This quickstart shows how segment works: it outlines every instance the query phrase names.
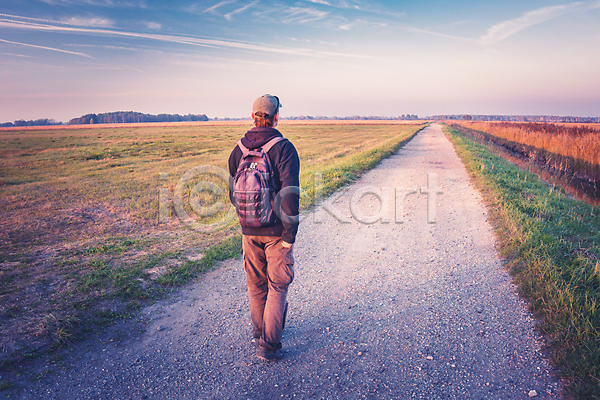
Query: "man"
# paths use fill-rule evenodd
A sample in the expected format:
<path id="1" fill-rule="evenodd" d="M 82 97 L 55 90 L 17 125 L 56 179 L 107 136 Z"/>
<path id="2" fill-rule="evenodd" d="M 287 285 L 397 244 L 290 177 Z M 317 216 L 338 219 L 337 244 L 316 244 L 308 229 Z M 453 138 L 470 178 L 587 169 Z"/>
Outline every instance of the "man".
<path id="1" fill-rule="evenodd" d="M 252 115 L 255 127 L 248 131 L 231 153 L 229 160 L 229 171 L 232 178 L 230 186 L 230 198 L 234 206 L 236 202 L 233 186 L 233 181 L 243 156 L 248 150 L 265 148 L 272 170 L 274 190 L 279 197 L 275 203 L 275 221 L 264 226 L 246 227 L 242 222 L 244 266 L 247 276 L 248 290 L 254 341 L 258 345 L 257 356 L 265 360 L 279 360 L 283 357 L 281 341 L 287 308 L 286 300 L 288 288 L 294 277 L 292 253 L 298 227 L 297 219 L 299 204 L 299 160 L 296 148 L 275 129 L 278 123 L 280 103 L 278 98 L 267 94 L 257 98 L 253 104 Z"/>

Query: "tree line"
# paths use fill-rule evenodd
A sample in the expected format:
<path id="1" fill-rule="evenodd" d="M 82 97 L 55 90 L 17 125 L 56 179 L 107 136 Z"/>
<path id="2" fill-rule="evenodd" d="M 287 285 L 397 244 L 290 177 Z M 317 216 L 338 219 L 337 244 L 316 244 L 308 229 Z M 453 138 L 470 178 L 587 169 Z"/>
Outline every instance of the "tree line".
<path id="1" fill-rule="evenodd" d="M 58 125 L 62 124 L 52 119 L 43 118 L 45 119 L 31 120 L 17 120 L 13 122 L 0 123 L 0 127 L 14 127 L 37 126 Z"/>
<path id="2" fill-rule="evenodd" d="M 155 115 L 129 111 L 121 111 L 119 112 L 113 112 L 97 114 L 87 114 L 78 118 L 74 118 L 69 121 L 69 124 L 97 124 L 120 123 L 135 123 L 158 122 L 171 122 L 194 121 L 208 121 L 208 117 L 203 114 L 190 114 L 186 115 L 172 114 L 161 114 Z"/>

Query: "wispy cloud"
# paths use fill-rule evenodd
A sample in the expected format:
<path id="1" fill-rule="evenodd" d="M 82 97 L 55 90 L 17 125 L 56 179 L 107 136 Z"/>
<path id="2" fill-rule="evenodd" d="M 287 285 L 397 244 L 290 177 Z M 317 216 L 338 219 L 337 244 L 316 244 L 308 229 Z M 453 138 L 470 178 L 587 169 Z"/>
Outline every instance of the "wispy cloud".
<path id="1" fill-rule="evenodd" d="M 31 56 L 20 54 L 9 53 L 3 52 L 5 53 L 0 53 L 0 54 L 10 56 L 26 58 L 32 58 Z"/>
<path id="2" fill-rule="evenodd" d="M 324 11 L 317 10 L 312 8 L 291 7 L 283 12 L 282 22 L 289 23 L 306 23 L 326 18 L 329 14 L 328 12 Z"/>
<path id="3" fill-rule="evenodd" d="M 240 2 L 236 0 L 223 0 L 207 8 L 203 3 L 193 4 L 185 8 L 186 11 L 197 14 L 208 13 L 222 16 L 229 21 L 233 20 L 236 15 L 246 12 L 249 8 L 254 8 L 251 16 L 270 23 L 301 24 L 306 24 L 317 22 L 330 29 L 348 30 L 360 25 L 378 25 L 383 26 L 387 23 L 371 22 L 363 17 L 364 13 L 369 13 L 378 17 L 382 16 L 396 18 L 404 14 L 378 8 L 376 4 L 365 3 L 361 0 L 349 0 L 349 2 L 342 0 L 310 0 L 298 1 L 292 6 L 287 6 L 275 1 L 256 1 L 230 11 L 232 7 L 225 7 Z M 348 13 L 360 15 L 360 19 L 353 19 Z M 223 15 L 225 8 L 229 11 Z M 310 5 L 302 6 L 308 2 Z"/>
<path id="4" fill-rule="evenodd" d="M 572 12 L 580 10 L 600 7 L 600 3 L 596 2 L 590 3 L 576 2 L 564 5 L 549 6 L 526 12 L 517 18 L 501 22 L 492 26 L 487 30 L 486 34 L 479 38 L 482 44 L 489 44 L 501 41 L 527 28 L 559 17 Z"/>
<path id="5" fill-rule="evenodd" d="M 221 1 L 221 2 L 214 5 L 204 10 L 203 12 L 213 12 L 220 7 L 226 5 L 230 4 L 235 3 L 235 1 L 231 1 L 225 0 L 226 1 Z"/>
<path id="6" fill-rule="evenodd" d="M 147 29 L 152 30 L 159 30 L 162 28 L 162 24 L 154 22 L 145 22 L 145 25 Z"/>
<path id="7" fill-rule="evenodd" d="M 340 9 L 349 10 L 354 10 L 359 11 L 363 13 L 367 13 L 389 17 L 400 17 L 404 15 L 404 12 L 396 12 L 382 6 L 372 1 L 366 2 L 359 0 L 340 0 L 336 2 L 331 2 L 323 0 L 307 0 L 316 4 L 321 4 L 329 6 Z"/>
<path id="8" fill-rule="evenodd" d="M 109 28 L 114 26 L 114 22 L 112 20 L 103 18 L 93 17 L 72 17 L 70 18 L 62 19 L 61 22 L 70 25 L 90 27 L 96 27 Z"/>
<path id="9" fill-rule="evenodd" d="M 145 73 L 145 71 L 139 69 L 131 66 L 125 65 L 119 66 L 121 65 L 110 65 L 104 64 L 88 63 L 84 63 L 86 64 L 82 64 L 81 68 L 83 69 L 90 70 L 111 70 L 115 71 L 124 70 L 133 70 L 141 73 Z"/>
<path id="10" fill-rule="evenodd" d="M 339 27 L 340 30 L 349 31 L 353 29 L 354 27 L 365 24 L 364 23 L 364 22 L 360 20 L 356 20 L 356 21 L 344 23 L 340 24 Z"/>
<path id="11" fill-rule="evenodd" d="M 134 1 L 112 0 L 40 0 L 43 2 L 52 5 L 84 5 L 102 7 L 116 7 L 139 8 L 145 8 L 147 4 L 143 1 Z"/>
<path id="12" fill-rule="evenodd" d="M 77 44 L 69 44 L 69 47 L 78 48 L 86 48 L 90 49 L 99 48 L 113 50 L 121 50 L 131 52 L 140 51 L 140 48 L 138 48 L 131 46 L 130 47 L 124 46 L 105 45 L 87 44 L 83 44 L 79 43 Z"/>
<path id="13" fill-rule="evenodd" d="M 1 42 L 17 45 L 30 47 L 42 49 L 52 51 L 76 55 L 88 58 L 92 58 L 92 57 L 84 53 L 65 50 L 50 47 L 31 44 L 11 41 L 2 39 L 0 39 L 0 43 Z"/>
<path id="14" fill-rule="evenodd" d="M 113 36 L 153 40 L 163 42 L 183 44 L 197 46 L 216 48 L 223 48 L 254 52 L 282 54 L 307 57 L 339 57 L 366 58 L 368 57 L 358 55 L 332 52 L 320 51 L 310 49 L 251 43 L 221 39 L 211 39 L 186 36 L 165 35 L 161 34 L 130 32 L 126 31 L 105 29 L 80 27 L 76 26 L 55 25 L 47 22 L 31 22 L 32 18 L 23 18 L 26 20 L 18 20 L 19 16 L 13 16 L 5 14 L 0 14 L 0 17 L 11 17 L 9 18 L 0 18 L 0 27 L 7 27 L 15 29 L 38 31 L 80 34 L 94 36 Z M 82 55 L 87 56 L 82 53 L 63 51 L 62 52 Z"/>
<path id="15" fill-rule="evenodd" d="M 367 3 L 360 0 L 341 1 L 311 0 L 306 0 L 316 6 L 312 7 L 292 7 L 287 10 L 282 10 L 278 15 L 283 15 L 279 20 L 289 23 L 308 23 L 316 21 L 324 21 L 325 25 L 332 29 L 336 29 L 348 31 L 359 26 L 376 26 L 385 27 L 396 22 L 397 18 L 401 17 L 404 13 L 395 12 L 389 9 L 382 8 L 377 3 Z M 326 6 L 331 8 L 324 8 L 320 6 Z"/>
<path id="16" fill-rule="evenodd" d="M 254 6 L 258 4 L 258 1 L 255 1 L 255 2 L 248 4 L 231 12 L 224 15 L 224 16 L 227 20 L 231 20 L 232 17 L 237 14 L 241 13 Z"/>

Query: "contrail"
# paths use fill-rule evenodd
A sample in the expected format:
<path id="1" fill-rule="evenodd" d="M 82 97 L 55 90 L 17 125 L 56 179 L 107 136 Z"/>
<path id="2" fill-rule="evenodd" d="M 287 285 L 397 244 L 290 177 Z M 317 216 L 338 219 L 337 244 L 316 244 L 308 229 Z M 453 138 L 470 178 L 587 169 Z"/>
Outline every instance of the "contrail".
<path id="1" fill-rule="evenodd" d="M 31 44 L 18 42 L 11 41 L 3 39 L 0 39 L 0 42 L 2 42 L 19 45 L 37 48 L 53 51 L 59 52 L 76 55 L 89 58 L 94 58 L 84 53 L 65 50 L 49 47 Z"/>

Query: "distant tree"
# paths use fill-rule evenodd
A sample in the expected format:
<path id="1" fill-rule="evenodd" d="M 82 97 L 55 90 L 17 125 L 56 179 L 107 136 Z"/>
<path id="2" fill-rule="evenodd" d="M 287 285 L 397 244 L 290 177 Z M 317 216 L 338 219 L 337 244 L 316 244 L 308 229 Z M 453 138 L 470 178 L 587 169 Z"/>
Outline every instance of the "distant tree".
<path id="1" fill-rule="evenodd" d="M 94 124 L 117 123 L 136 123 L 159 122 L 201 121 L 208 121 L 208 117 L 203 114 L 193 115 L 195 114 L 189 114 L 185 116 L 182 116 L 178 114 L 160 114 L 158 115 L 146 114 L 130 111 L 121 111 L 117 112 L 114 112 L 98 114 L 87 114 L 78 118 L 74 118 L 69 121 L 69 124 Z"/>
<path id="2" fill-rule="evenodd" d="M 45 119 L 31 120 L 17 120 L 12 123 L 8 122 L 6 123 L 0 124 L 0 127 L 9 127 L 16 126 L 14 127 L 37 126 L 60 125 L 61 123 L 51 119 L 43 118 Z"/>

